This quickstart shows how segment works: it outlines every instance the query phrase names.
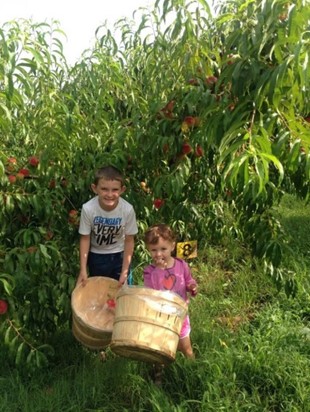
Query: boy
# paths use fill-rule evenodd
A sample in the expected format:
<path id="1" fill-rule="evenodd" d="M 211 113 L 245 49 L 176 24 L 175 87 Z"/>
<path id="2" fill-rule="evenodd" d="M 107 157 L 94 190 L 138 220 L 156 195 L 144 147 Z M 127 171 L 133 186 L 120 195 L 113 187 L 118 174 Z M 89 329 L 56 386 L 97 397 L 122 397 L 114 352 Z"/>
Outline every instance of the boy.
<path id="1" fill-rule="evenodd" d="M 91 187 L 96 196 L 82 206 L 79 230 L 80 236 L 80 272 L 77 280 L 77 284 L 86 282 L 88 276 L 87 269 L 88 268 L 89 276 L 105 276 L 118 280 L 120 284 L 126 282 L 130 269 L 130 265 L 134 249 L 134 237 L 138 231 L 135 213 L 132 205 L 125 200 L 121 196 L 126 189 L 122 173 L 116 168 L 112 166 L 105 166 L 96 171 L 94 182 Z"/>

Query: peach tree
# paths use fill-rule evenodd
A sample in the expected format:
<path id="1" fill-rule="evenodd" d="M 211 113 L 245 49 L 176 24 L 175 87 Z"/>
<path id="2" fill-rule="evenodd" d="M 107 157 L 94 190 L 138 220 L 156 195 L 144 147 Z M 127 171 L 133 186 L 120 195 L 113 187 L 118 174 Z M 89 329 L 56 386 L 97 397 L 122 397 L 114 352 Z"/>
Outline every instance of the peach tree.
<path id="1" fill-rule="evenodd" d="M 144 252 L 140 237 L 147 225 L 161 221 L 171 223 L 182 240 L 197 239 L 202 249 L 205 242 L 221 242 L 229 238 L 252 246 L 253 253 L 265 263 L 266 271 L 291 294 L 295 292 L 294 280 L 283 268 L 286 238 L 272 210 L 285 192 L 293 192 L 308 201 L 310 176 L 309 143 L 309 8 L 302 0 L 292 3 L 281 0 L 271 2 L 238 0 L 221 4 L 214 17 L 206 1 L 155 1 L 154 9 L 137 12 L 135 21 L 121 20 L 116 26 L 120 40 L 116 41 L 108 27 L 98 27 L 96 42 L 73 67 L 69 67 L 63 54 L 61 30 L 56 22 L 40 24 L 17 20 L 0 28 L 0 184 L 1 223 L 0 270 L 0 335 L 9 354 L 16 364 L 33 368 L 45 365 L 53 354 L 51 338 L 57 330 L 68 327 L 71 318 L 70 297 L 78 269 L 78 221 L 81 205 L 93 195 L 89 189 L 94 169 L 106 163 L 112 163 L 124 170 L 128 189 L 124 196 L 135 206 L 140 228 L 135 259 L 143 262 Z"/>
<path id="2" fill-rule="evenodd" d="M 76 271 L 76 237 L 77 223 L 70 214 L 70 210 L 77 210 L 79 206 L 71 196 L 70 191 L 79 190 L 71 174 L 70 127 L 70 96 L 60 95 L 67 69 L 62 52 L 62 46 L 57 36 L 61 34 L 57 25 L 35 24 L 24 20 L 4 25 L 1 30 L 0 75 L 1 149 L 0 153 L 1 183 L 1 243 L 0 296 L 8 305 L 8 310 L 1 317 L 0 327 L 5 346 L 17 365 L 41 366 L 47 363 L 47 358 L 53 351 L 48 338 L 69 319 L 70 308 L 70 293 L 74 284 L 73 275 Z"/>
<path id="3" fill-rule="evenodd" d="M 285 192 L 293 192 L 309 201 L 309 34 L 309 7 L 302 1 L 291 3 L 279 0 L 271 3 L 260 1 L 221 3 L 217 16 L 213 18 L 207 2 L 157 1 L 153 12 L 144 11 L 140 24 L 136 26 L 130 21 L 119 21 L 122 41 L 121 48 L 117 47 L 109 31 L 100 36 L 99 29 L 97 46 L 90 56 L 91 69 L 96 73 L 107 59 L 112 59 L 119 68 L 124 67 L 116 92 L 119 127 L 115 132 L 113 147 L 127 151 L 127 172 L 133 179 L 134 190 L 130 198 L 138 207 L 140 222 L 170 221 L 182 238 L 216 240 L 230 235 L 252 246 L 253 253 L 264 261 L 266 270 L 279 285 L 285 285 L 287 293 L 295 293 L 294 278 L 281 266 L 286 246 L 285 235 L 272 210 Z M 140 192 L 139 203 L 134 199 Z M 153 204 L 156 213 L 150 213 Z"/>

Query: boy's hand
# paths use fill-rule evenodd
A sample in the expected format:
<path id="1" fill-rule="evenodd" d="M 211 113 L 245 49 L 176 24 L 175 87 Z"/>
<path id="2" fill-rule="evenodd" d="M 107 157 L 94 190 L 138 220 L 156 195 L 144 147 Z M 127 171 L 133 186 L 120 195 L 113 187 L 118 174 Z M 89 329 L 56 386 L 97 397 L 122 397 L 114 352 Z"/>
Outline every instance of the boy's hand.
<path id="1" fill-rule="evenodd" d="M 120 287 L 127 283 L 127 275 L 121 274 L 120 278 L 119 279 L 119 287 Z"/>
<path id="2" fill-rule="evenodd" d="M 85 287 L 88 278 L 87 274 L 81 273 L 80 273 L 77 280 L 76 285 L 76 287 L 80 285 L 81 283 L 83 287 L 84 285 Z"/>

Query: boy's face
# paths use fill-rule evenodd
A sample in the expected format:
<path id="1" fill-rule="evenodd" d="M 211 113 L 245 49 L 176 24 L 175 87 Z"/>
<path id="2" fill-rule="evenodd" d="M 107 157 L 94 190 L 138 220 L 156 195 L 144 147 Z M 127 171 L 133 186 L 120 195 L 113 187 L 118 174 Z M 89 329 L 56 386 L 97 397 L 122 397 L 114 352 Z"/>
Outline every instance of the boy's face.
<path id="1" fill-rule="evenodd" d="M 119 198 L 125 190 L 125 186 L 122 186 L 121 182 L 117 180 L 106 180 L 105 178 L 101 178 L 97 185 L 93 184 L 91 186 L 94 193 L 98 195 L 99 199 L 99 203 L 101 207 L 105 210 L 110 211 L 114 209 L 118 204 Z"/>
<path id="2" fill-rule="evenodd" d="M 147 248 L 155 265 L 161 267 L 166 267 L 169 263 L 171 259 L 171 256 L 174 250 L 175 246 L 175 242 L 172 242 L 168 240 L 166 240 L 161 237 L 159 237 L 158 242 L 155 244 L 149 244 L 148 243 Z"/>

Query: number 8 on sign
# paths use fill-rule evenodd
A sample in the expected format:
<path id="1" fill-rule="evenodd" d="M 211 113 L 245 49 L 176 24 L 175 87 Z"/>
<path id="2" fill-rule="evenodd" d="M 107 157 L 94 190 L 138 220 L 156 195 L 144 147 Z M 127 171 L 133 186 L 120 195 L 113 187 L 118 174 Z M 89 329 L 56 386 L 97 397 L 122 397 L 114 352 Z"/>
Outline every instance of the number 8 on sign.
<path id="1" fill-rule="evenodd" d="M 186 241 L 188 242 L 183 242 L 177 243 L 177 257 L 179 258 L 188 259 L 192 258 L 197 257 L 197 241 Z"/>

